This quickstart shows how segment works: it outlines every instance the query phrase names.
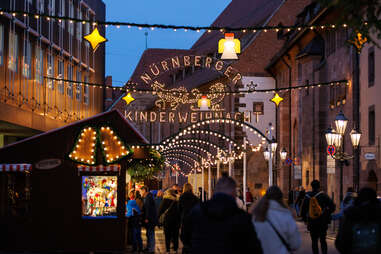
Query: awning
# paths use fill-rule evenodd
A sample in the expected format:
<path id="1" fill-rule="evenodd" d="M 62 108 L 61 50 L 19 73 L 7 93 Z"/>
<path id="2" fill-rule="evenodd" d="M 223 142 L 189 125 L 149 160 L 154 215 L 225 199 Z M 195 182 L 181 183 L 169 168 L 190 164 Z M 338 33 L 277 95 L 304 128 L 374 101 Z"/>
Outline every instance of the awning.
<path id="1" fill-rule="evenodd" d="M 79 165 L 77 166 L 79 171 L 82 172 L 118 172 L 120 169 L 120 165 L 118 164 L 113 165 L 104 166 L 104 165 L 93 166 Z"/>
<path id="2" fill-rule="evenodd" d="M 32 167 L 32 164 L 0 164 L 0 172 L 19 172 L 30 171 Z"/>

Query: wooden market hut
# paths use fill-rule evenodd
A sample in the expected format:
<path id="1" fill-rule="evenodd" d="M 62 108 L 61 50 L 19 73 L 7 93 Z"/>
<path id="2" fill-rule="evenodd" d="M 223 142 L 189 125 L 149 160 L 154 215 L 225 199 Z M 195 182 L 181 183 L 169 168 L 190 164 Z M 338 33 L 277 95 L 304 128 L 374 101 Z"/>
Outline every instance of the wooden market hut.
<path id="1" fill-rule="evenodd" d="M 90 127 L 100 132 L 101 127 L 110 127 L 118 137 L 126 146 L 134 144 L 147 144 L 147 141 L 118 111 L 114 110 L 47 132 L 4 147 L 0 149 L 0 249 L 5 250 L 57 251 L 115 251 L 124 250 L 126 245 L 126 227 L 125 210 L 126 188 L 126 169 L 128 165 L 128 159 L 123 158 L 107 166 L 105 155 L 101 145 L 95 146 L 96 154 L 93 165 L 85 165 L 72 160 L 69 156 L 75 149 L 83 131 Z M 114 176 L 117 180 L 115 189 L 117 193 L 114 216 L 83 216 L 83 176 Z M 93 138 L 94 142 L 102 142 L 102 140 Z"/>

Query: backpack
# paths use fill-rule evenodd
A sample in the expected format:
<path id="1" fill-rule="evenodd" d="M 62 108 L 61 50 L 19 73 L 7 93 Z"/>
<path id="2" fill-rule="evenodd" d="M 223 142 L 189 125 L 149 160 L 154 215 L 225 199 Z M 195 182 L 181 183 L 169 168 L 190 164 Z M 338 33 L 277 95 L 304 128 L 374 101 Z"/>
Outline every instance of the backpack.
<path id="1" fill-rule="evenodd" d="M 375 253 L 380 253 L 381 248 L 380 237 L 381 239 L 380 225 L 376 222 L 369 222 L 365 223 L 361 223 L 353 225 L 352 230 L 352 253 L 366 253 L 370 254 Z"/>
<path id="2" fill-rule="evenodd" d="M 315 195 L 316 196 L 310 197 L 309 206 L 308 212 L 309 218 L 314 219 L 315 219 L 319 218 L 322 214 L 322 209 L 318 202 L 317 198 L 315 198 L 323 192 L 320 192 Z"/>

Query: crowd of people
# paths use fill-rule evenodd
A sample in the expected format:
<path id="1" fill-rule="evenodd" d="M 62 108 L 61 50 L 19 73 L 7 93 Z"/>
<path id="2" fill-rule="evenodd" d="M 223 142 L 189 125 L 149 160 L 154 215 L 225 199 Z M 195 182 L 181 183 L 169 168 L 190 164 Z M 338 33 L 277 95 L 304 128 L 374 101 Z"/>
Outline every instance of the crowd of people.
<path id="1" fill-rule="evenodd" d="M 287 204 L 283 194 L 279 187 L 275 186 L 268 188 L 264 196 L 256 203 L 248 189 L 246 195 L 246 202 L 252 204 L 248 210 L 246 205 L 240 205 L 242 201 L 237 192 L 237 185 L 233 178 L 223 175 L 216 184 L 212 196 L 208 201 L 205 196 L 202 203 L 202 191 L 195 195 L 191 184 L 186 183 L 181 190 L 177 184 L 164 191 L 158 191 L 155 198 L 145 185 L 141 190 L 141 194 L 137 191 L 132 191 L 129 195 L 129 200 L 127 204 L 127 213 L 134 251 L 142 251 L 143 247 L 141 235 L 141 226 L 146 227 L 147 243 L 146 253 L 154 253 L 155 247 L 155 226 L 163 227 L 167 254 L 171 252 L 171 246 L 175 254 L 179 252 L 179 238 L 183 244 L 182 253 L 204 254 L 209 253 L 248 253 L 281 254 L 292 253 L 301 247 L 301 237 L 296 221 L 298 217 L 306 224 L 310 235 L 313 254 L 327 254 L 328 250 L 326 239 L 328 227 L 332 220 L 340 220 L 340 225 L 335 244 L 338 251 L 345 254 L 352 253 L 381 253 L 381 203 L 377 198 L 376 193 L 372 188 L 362 188 L 357 195 L 351 187 L 341 203 L 339 212 L 335 214 L 335 205 L 331 198 L 321 190 L 320 182 L 316 180 L 312 181 L 310 186 L 313 191 L 307 192 L 302 188 L 298 190 L 297 195 L 289 193 Z"/>

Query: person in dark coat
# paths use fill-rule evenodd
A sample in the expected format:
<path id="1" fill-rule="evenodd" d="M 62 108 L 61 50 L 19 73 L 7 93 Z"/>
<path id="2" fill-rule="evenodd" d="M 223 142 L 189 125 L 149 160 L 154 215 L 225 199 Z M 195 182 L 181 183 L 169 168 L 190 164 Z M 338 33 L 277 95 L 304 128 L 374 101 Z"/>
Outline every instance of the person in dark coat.
<path id="1" fill-rule="evenodd" d="M 191 184 L 190 183 L 186 183 L 183 187 L 183 194 L 180 196 L 179 201 L 179 209 L 181 221 L 181 238 L 183 234 L 183 232 L 184 218 L 188 215 L 193 207 L 199 203 L 199 199 L 193 194 L 193 189 Z M 183 247 L 183 254 L 189 253 L 190 246 L 187 246 L 184 242 L 182 238 L 181 239 L 182 241 L 184 246 Z"/>
<path id="2" fill-rule="evenodd" d="M 381 253 L 381 204 L 377 197 L 376 192 L 370 188 L 362 188 L 359 193 L 358 198 L 354 201 L 354 205 L 345 210 L 335 242 L 336 247 L 339 252 L 345 254 L 358 254 L 363 253 L 372 254 Z"/>
<path id="3" fill-rule="evenodd" d="M 153 197 L 152 193 L 150 193 L 148 187 L 144 185 L 141 189 L 141 192 L 144 199 L 143 209 L 144 223 L 146 229 L 147 243 L 147 252 L 150 253 L 154 253 L 155 249 L 155 227 L 157 224 L 157 211 L 155 203 Z"/>
<path id="4" fill-rule="evenodd" d="M 326 239 L 327 232 L 331 219 L 331 215 L 335 210 L 335 205 L 328 195 L 324 193 L 320 190 L 320 183 L 318 180 L 314 180 L 311 182 L 312 192 L 306 193 L 301 210 L 301 214 L 303 221 L 307 223 L 307 228 L 310 232 L 312 243 L 312 250 L 313 254 L 319 254 L 318 240 L 320 240 L 322 254 L 327 254 L 328 250 Z M 309 204 L 312 197 L 315 197 L 322 211 L 322 215 L 317 218 L 312 219 L 309 215 Z"/>
<path id="5" fill-rule="evenodd" d="M 168 189 L 164 194 L 159 210 L 159 219 L 163 214 L 164 218 L 164 222 L 163 223 L 165 239 L 166 249 L 167 253 L 171 252 L 170 251 L 170 245 L 173 241 L 173 248 L 176 253 L 178 249 L 179 230 L 180 226 L 180 213 L 178 207 L 178 199 L 176 194 L 176 190 L 172 189 Z"/>
<path id="6" fill-rule="evenodd" d="M 184 243 L 190 247 L 190 253 L 195 254 L 208 254 L 212 253 L 225 254 L 242 254 L 240 253 L 262 254 L 262 249 L 249 214 L 238 208 L 235 200 L 236 196 L 236 183 L 234 179 L 224 174 L 219 180 L 216 185 L 213 197 L 209 200 L 195 206 L 184 220 L 184 228 L 183 237 Z"/>

